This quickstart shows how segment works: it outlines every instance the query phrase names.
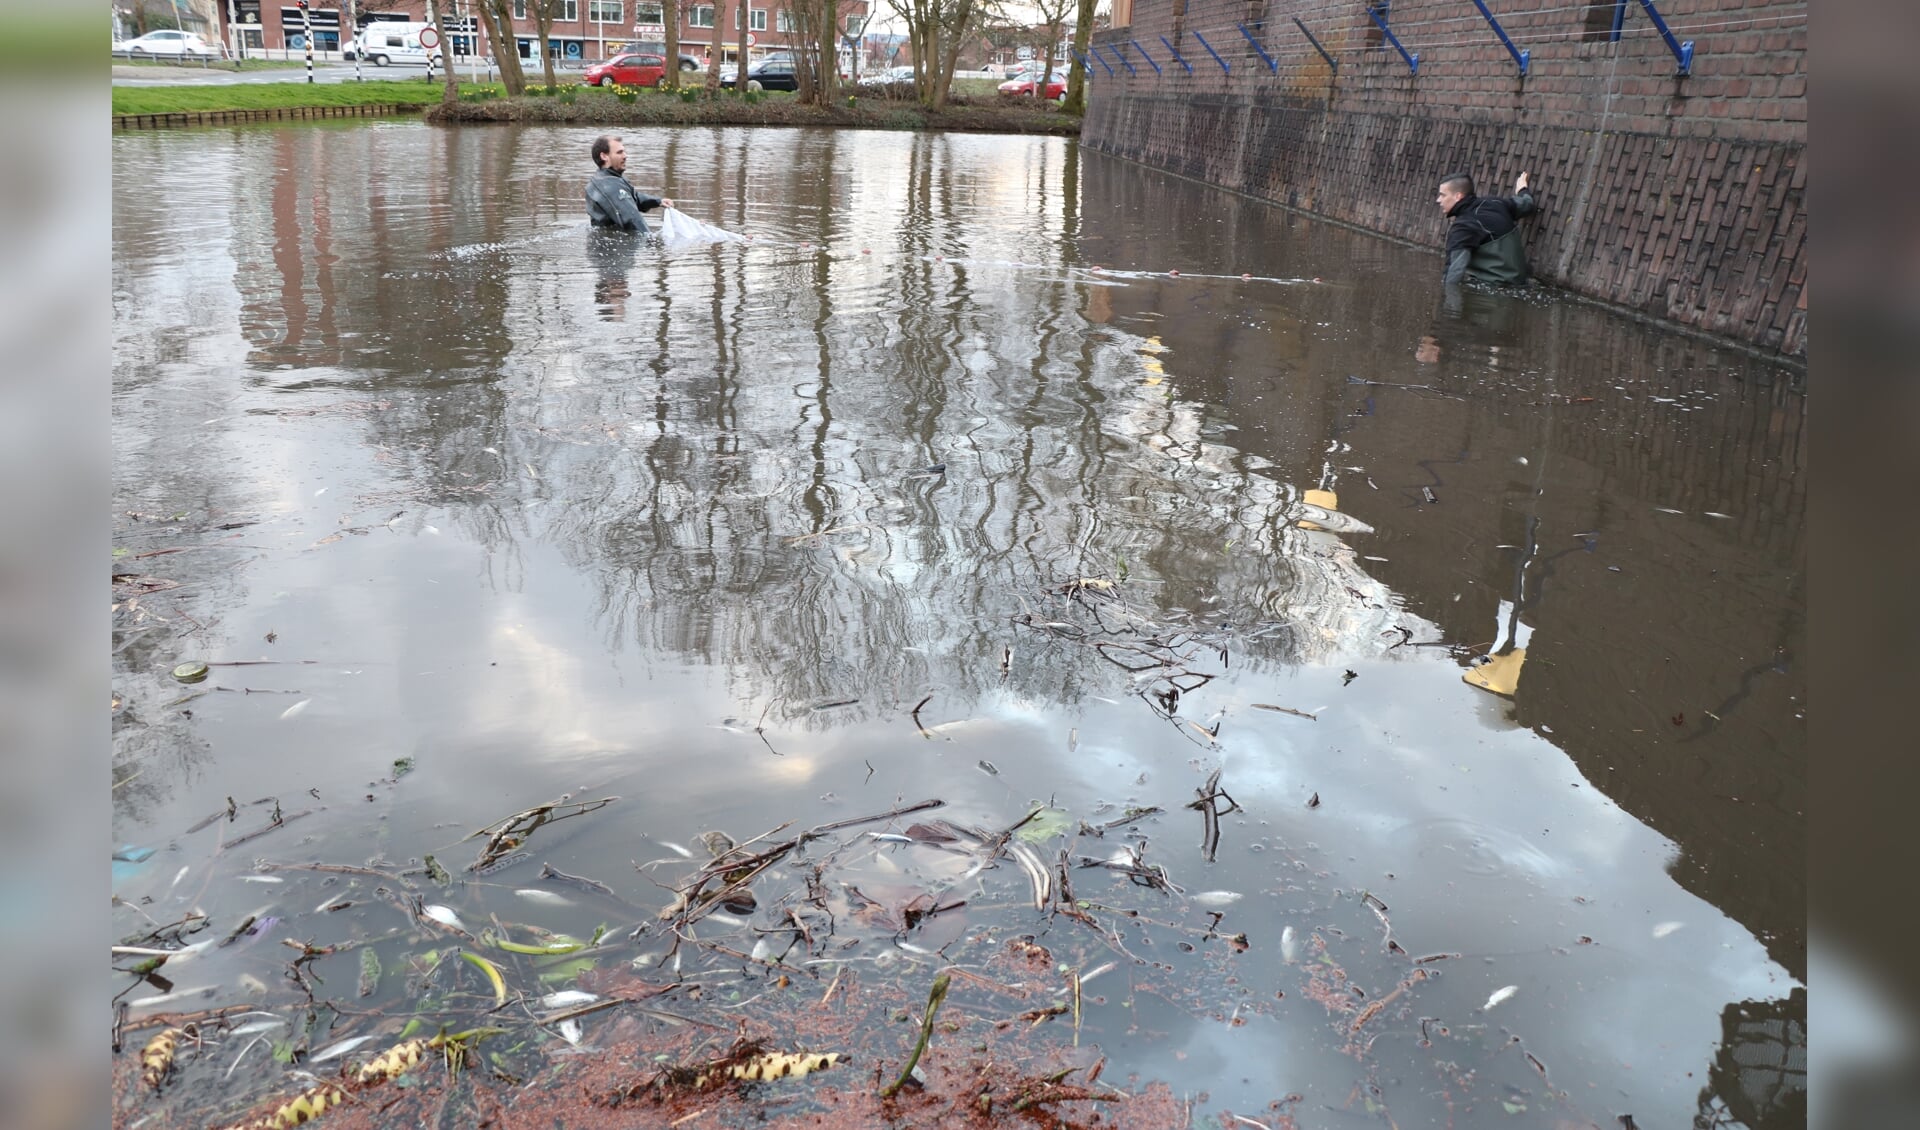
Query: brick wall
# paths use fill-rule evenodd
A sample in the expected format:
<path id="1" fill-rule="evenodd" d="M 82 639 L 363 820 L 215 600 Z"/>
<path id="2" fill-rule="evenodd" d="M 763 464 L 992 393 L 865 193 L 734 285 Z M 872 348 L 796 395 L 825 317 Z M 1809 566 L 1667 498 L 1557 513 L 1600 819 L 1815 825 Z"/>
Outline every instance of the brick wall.
<path id="1" fill-rule="evenodd" d="M 1527 223 L 1531 264 L 1540 279 L 1660 318 L 1793 355 L 1806 351 L 1806 0 L 1654 0 L 1677 39 L 1695 44 L 1690 77 L 1677 77 L 1675 58 L 1637 0 L 1629 1 L 1622 37 L 1611 42 L 1612 0 L 1486 0 L 1529 63 L 1526 77 L 1471 0 L 1389 0 L 1388 26 L 1418 61 L 1418 74 L 1382 38 L 1366 9 L 1382 0 L 1134 0 L 1130 25 L 1097 33 L 1083 142 L 1094 148 L 1439 250 L 1445 223 L 1432 199 L 1446 172 L 1469 171 L 1484 191 L 1508 191 L 1519 172 L 1529 171 L 1542 211 Z M 1298 17 L 1339 65 L 1330 67 L 1293 22 Z M 1249 28 L 1270 66 L 1238 28 Z"/>

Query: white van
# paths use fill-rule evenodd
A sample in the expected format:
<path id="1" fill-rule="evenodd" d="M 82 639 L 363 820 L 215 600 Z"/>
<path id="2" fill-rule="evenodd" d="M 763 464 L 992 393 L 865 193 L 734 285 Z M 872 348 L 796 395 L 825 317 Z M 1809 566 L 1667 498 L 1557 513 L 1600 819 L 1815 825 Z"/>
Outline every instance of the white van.
<path id="1" fill-rule="evenodd" d="M 361 35 L 350 41 L 343 51 L 343 57 L 351 62 L 358 53 L 377 66 L 397 64 L 426 66 L 429 51 L 421 45 L 421 33 L 432 28 L 432 24 L 377 21 L 366 25 Z M 438 46 L 432 51 L 440 67 L 446 63 L 444 50 Z"/>

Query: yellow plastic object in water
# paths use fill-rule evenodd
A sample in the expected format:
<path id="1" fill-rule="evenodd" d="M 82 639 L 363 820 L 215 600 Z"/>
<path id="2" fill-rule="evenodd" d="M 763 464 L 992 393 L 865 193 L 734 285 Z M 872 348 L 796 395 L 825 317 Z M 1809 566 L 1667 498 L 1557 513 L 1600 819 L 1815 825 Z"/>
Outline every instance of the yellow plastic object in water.
<path id="1" fill-rule="evenodd" d="M 1469 684 L 1499 695 L 1510 697 L 1514 696 L 1521 669 L 1525 661 L 1526 649 L 1519 648 L 1505 654 L 1493 657 L 1488 663 L 1468 669 L 1463 675 L 1463 681 Z"/>
<path id="2" fill-rule="evenodd" d="M 1339 508 L 1337 494 L 1332 491 L 1316 489 L 1303 490 L 1301 501 L 1307 505 L 1314 506 L 1330 512 L 1337 512 Z M 1309 530 L 1320 530 L 1325 528 L 1314 522 L 1303 519 L 1295 522 L 1299 528 Z"/>

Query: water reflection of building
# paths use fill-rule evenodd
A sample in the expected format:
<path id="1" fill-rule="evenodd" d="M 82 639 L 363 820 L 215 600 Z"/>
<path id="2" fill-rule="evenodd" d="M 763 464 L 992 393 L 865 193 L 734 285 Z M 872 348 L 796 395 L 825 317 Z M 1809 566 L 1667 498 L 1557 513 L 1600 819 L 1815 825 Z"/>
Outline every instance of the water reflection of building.
<path id="1" fill-rule="evenodd" d="M 1327 475 L 1379 534 L 1365 541 L 1371 571 L 1456 644 L 1492 642 L 1501 601 L 1515 602 L 1533 637 L 1513 714 L 1551 737 L 1609 797 L 1679 843 L 1675 878 L 1751 928 L 1793 975 L 1804 976 L 1805 414 L 1792 372 L 1584 307 L 1470 293 L 1457 312 L 1435 307 L 1434 260 L 1300 219 L 1276 209 L 1196 191 L 1171 177 L 1088 177 L 1081 242 L 1088 256 L 1122 268 L 1216 261 L 1225 246 L 1236 269 L 1269 277 L 1329 280 L 1321 286 L 1266 286 L 1251 304 L 1237 283 L 1144 279 L 1110 296 L 1115 324 L 1154 320 L 1185 394 L 1237 427 L 1235 445 L 1272 460 L 1281 479 L 1309 483 Z M 1160 317 L 1186 303 L 1218 312 L 1209 318 Z"/>
<path id="2" fill-rule="evenodd" d="M 1774 1002 L 1746 1001 L 1728 1005 L 1722 1015 L 1723 1035 L 1718 1053 L 1710 1069 L 1708 1086 L 1702 1089 L 1695 1126 L 1763 1128 L 1807 1125 L 1807 1062 L 1805 989 L 1795 989 L 1790 998 Z"/>

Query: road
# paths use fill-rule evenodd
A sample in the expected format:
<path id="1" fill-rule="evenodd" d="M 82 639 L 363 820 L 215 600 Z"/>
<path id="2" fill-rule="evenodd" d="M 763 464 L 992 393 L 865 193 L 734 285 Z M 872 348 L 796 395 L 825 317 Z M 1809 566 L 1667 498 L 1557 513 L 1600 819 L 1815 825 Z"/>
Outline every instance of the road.
<path id="1" fill-rule="evenodd" d="M 193 64 L 177 65 L 133 65 L 117 62 L 112 67 L 112 84 L 117 86 L 221 85 L 296 82 L 305 80 L 305 69 L 299 66 L 239 72 Z M 367 79 L 419 79 L 424 77 L 424 66 L 395 64 L 383 68 L 368 64 L 359 72 Z M 314 67 L 315 81 L 321 83 L 352 82 L 356 73 L 353 63 L 317 62 Z M 497 73 L 483 66 L 479 73 L 483 81 L 497 79 Z M 562 81 L 578 81 L 578 72 L 559 71 L 566 76 Z M 471 72 L 464 64 L 458 68 L 461 79 L 467 79 Z"/>

